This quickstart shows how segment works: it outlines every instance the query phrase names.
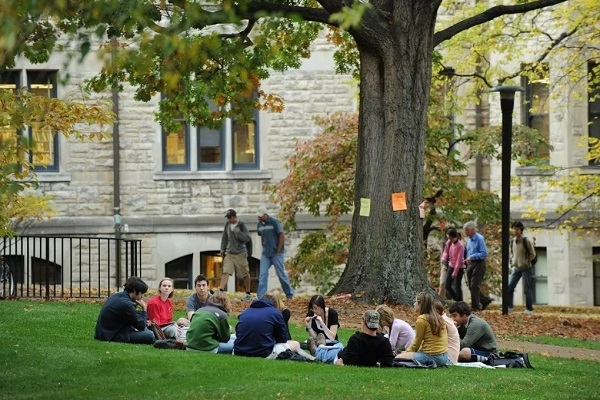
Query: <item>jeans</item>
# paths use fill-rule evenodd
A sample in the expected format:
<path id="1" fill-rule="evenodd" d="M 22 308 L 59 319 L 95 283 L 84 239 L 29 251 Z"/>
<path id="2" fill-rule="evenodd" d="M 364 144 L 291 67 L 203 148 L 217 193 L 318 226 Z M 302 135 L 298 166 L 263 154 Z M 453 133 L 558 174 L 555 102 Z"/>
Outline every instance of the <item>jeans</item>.
<path id="1" fill-rule="evenodd" d="M 144 328 L 144 330 L 137 331 L 132 329 L 129 333 L 130 337 L 129 342 L 137 344 L 153 344 L 155 340 L 155 337 L 153 332 L 147 328 Z"/>
<path id="2" fill-rule="evenodd" d="M 447 270 L 445 286 L 447 296 L 451 296 L 452 299 L 456 301 L 463 301 L 462 284 L 462 278 L 464 273 L 464 269 L 459 268 L 457 276 L 454 280 L 452 277 L 452 273 L 454 272 L 454 268 L 448 266 Z"/>
<path id="3" fill-rule="evenodd" d="M 331 346 L 324 346 L 322 345 L 317 347 L 315 357 L 319 360 L 326 363 L 334 363 L 337 358 L 338 353 L 345 347 L 340 343 L 336 343 Z"/>
<path id="4" fill-rule="evenodd" d="M 413 357 L 414 361 L 424 364 L 428 361 L 434 361 L 438 367 L 444 366 L 453 365 L 448 357 L 447 352 L 440 354 L 434 355 L 421 352 L 415 352 Z"/>
<path id="5" fill-rule="evenodd" d="M 222 354 L 232 354 L 234 346 L 234 342 L 236 338 L 236 334 L 231 334 L 230 337 L 229 341 L 225 343 L 221 342 L 219 343 L 217 353 Z"/>
<path id="6" fill-rule="evenodd" d="M 486 267 L 485 260 L 472 260 L 467 268 L 467 275 L 468 285 L 471 292 L 471 296 L 472 310 L 481 310 L 482 306 L 487 306 L 492 300 L 481 292 L 481 287 L 485 275 Z"/>
<path id="7" fill-rule="evenodd" d="M 269 257 L 263 254 L 260 261 L 260 266 L 259 279 L 257 293 L 257 297 L 260 298 L 267 292 L 269 270 L 272 264 L 274 266 L 282 288 L 287 298 L 288 299 L 292 299 L 295 292 L 289 282 L 289 278 L 284 267 L 284 256 L 282 252 Z"/>
<path id="8" fill-rule="evenodd" d="M 509 308 L 512 308 L 514 304 L 513 303 L 514 291 L 521 277 L 523 277 L 526 305 L 526 309 L 533 312 L 533 305 L 532 269 L 528 268 L 524 270 L 514 269 L 510 277 L 508 288 Z"/>

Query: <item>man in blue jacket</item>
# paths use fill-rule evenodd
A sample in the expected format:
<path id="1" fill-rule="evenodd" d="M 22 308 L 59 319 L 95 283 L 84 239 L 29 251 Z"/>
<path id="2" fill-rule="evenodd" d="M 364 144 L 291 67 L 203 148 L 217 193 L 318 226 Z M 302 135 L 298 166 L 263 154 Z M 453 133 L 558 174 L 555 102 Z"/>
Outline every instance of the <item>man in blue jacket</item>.
<path id="1" fill-rule="evenodd" d="M 148 288 L 147 284 L 138 277 L 129 277 L 124 285 L 124 291 L 115 294 L 110 296 L 100 311 L 95 330 L 95 339 L 105 341 L 109 341 L 144 344 L 150 344 L 154 343 L 155 339 L 154 333 L 147 328 L 147 303 L 142 299 Z M 142 310 L 136 310 L 136 305 L 140 306 Z"/>
<path id="2" fill-rule="evenodd" d="M 492 299 L 481 292 L 481 286 L 483 282 L 486 270 L 486 259 L 488 255 L 484 237 L 476 231 L 477 227 L 475 221 L 470 221 L 464 224 L 464 231 L 467 238 L 466 255 L 465 259 L 467 280 L 471 295 L 472 311 L 485 310 L 492 301 Z"/>
<path id="3" fill-rule="evenodd" d="M 250 306 L 240 314 L 238 323 L 236 327 L 236 338 L 234 344 L 234 355 L 253 357 L 260 357 L 270 359 L 275 359 L 278 354 L 286 350 L 299 351 L 300 347 L 299 341 L 287 340 L 288 332 L 282 313 L 276 308 L 270 294 L 267 294 L 259 299 L 254 301 Z"/>

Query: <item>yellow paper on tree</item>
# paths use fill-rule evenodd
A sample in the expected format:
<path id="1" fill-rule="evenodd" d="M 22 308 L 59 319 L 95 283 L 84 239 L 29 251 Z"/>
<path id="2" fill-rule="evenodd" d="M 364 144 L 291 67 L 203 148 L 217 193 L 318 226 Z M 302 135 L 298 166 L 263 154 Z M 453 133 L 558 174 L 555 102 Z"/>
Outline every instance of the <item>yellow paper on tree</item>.
<path id="1" fill-rule="evenodd" d="M 369 198 L 361 198 L 360 203 L 360 210 L 359 215 L 362 216 L 369 216 L 370 214 L 370 208 L 371 202 Z"/>

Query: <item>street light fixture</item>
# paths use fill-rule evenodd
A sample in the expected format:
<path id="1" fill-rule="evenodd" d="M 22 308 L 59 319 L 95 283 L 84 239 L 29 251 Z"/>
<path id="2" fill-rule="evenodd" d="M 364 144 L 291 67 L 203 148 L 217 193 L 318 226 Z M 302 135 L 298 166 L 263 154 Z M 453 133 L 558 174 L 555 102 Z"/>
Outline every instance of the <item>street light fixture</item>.
<path id="1" fill-rule="evenodd" d="M 502 188 L 501 193 L 502 213 L 502 285 L 502 314 L 508 315 L 508 305 L 510 301 L 508 297 L 509 259 L 510 199 L 511 164 L 512 142 L 512 117 L 514 106 L 514 102 L 515 92 L 522 92 L 526 89 L 520 86 L 496 86 L 491 89 L 491 92 L 500 92 L 502 119 L 502 173 L 501 182 Z"/>

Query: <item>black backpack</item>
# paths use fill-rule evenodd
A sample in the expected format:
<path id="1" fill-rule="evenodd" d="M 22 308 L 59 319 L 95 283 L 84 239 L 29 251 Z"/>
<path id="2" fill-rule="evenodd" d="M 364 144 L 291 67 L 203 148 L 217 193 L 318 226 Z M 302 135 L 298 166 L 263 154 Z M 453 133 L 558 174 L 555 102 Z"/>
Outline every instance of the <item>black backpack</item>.
<path id="1" fill-rule="evenodd" d="M 522 353 L 511 351 L 507 351 L 503 353 L 499 353 L 497 356 L 492 354 L 485 363 L 488 365 L 495 367 L 516 368 L 529 368 L 533 369 L 533 367 L 530 363 L 528 353 Z"/>
<path id="2" fill-rule="evenodd" d="M 290 349 L 286 349 L 286 350 L 278 354 L 276 358 L 278 360 L 300 361 L 301 362 L 312 362 L 314 361 L 305 357 L 299 353 L 291 350 Z"/>

